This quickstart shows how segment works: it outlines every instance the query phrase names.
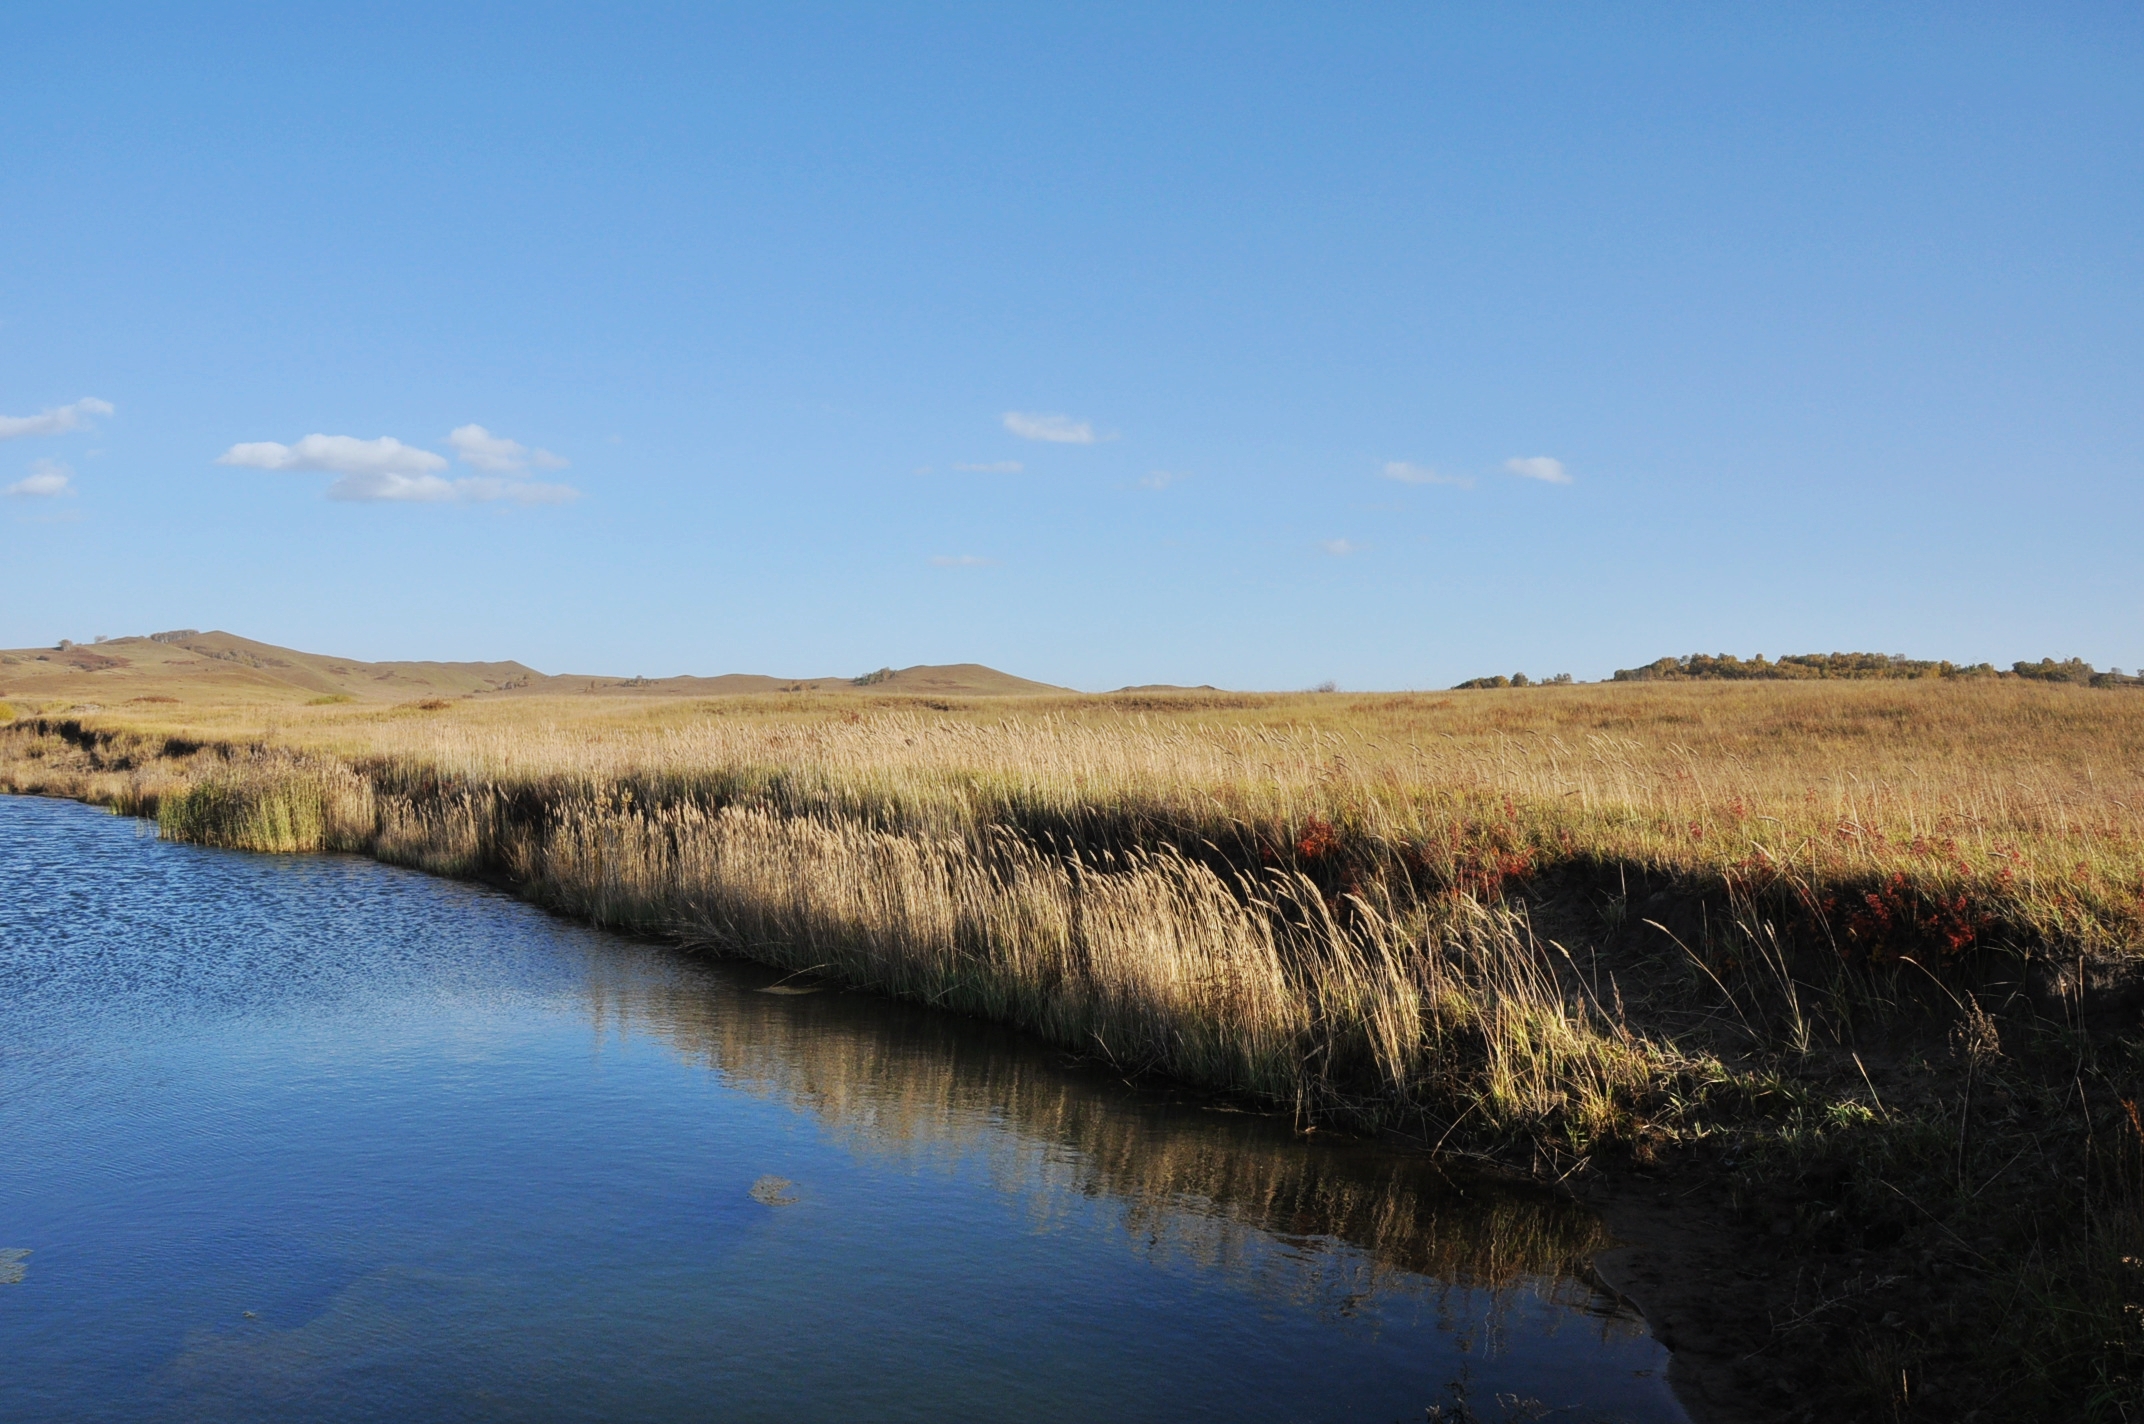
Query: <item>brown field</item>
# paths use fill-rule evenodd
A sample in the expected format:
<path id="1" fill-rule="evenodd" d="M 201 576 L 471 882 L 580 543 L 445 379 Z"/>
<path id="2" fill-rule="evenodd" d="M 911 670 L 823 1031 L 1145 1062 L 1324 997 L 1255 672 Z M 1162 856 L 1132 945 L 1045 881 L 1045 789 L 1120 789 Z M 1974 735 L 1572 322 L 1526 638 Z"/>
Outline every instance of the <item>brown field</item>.
<path id="1" fill-rule="evenodd" d="M 1961 1418 L 1963 1399 L 2002 1399 L 2003 1417 L 2123 1418 L 2144 1353 L 2131 1258 L 2144 1256 L 2144 1080 L 2137 1033 L 2144 967 L 2144 692 L 2007 679 L 1616 684 L 1399 695 L 1010 692 L 988 669 L 911 670 L 873 683 L 807 679 L 740 696 L 598 678 L 562 684 L 511 664 L 354 664 L 232 642 L 254 664 L 135 639 L 77 651 L 125 666 L 0 660 L 0 684 L 18 719 L 0 739 L 0 787 L 80 796 L 157 817 L 166 835 L 245 849 L 356 851 L 442 873 L 491 877 L 566 912 L 1012 1023 L 1133 1070 L 1162 1072 L 1321 1120 L 1504 1161 L 1568 1181 L 1663 1172 L 1690 1183 L 1725 1231 L 1757 1230 L 1782 1269 L 1736 1286 L 1750 1331 L 1718 1349 L 1714 1384 L 1754 1418 L 1830 1398 L 1842 1418 Z"/>

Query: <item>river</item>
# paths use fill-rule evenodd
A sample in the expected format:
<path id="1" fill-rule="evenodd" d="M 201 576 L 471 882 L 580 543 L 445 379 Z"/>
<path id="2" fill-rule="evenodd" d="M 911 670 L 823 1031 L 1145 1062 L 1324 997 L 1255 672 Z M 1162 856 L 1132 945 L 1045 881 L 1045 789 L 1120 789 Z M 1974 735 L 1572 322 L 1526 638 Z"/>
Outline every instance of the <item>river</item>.
<path id="1" fill-rule="evenodd" d="M 1603 1242 L 1593 1217 L 1547 1194 L 1446 1174 L 1422 1155 L 1321 1134 L 1116 1075 L 995 1027 L 859 994 L 797 991 L 768 972 L 562 922 L 503 894 L 346 857 L 262 857 L 159 842 L 140 824 L 68 802 L 0 796 L 0 1420 L 28 1420 L 1419 1421 L 1463 1397 L 1480 1420 L 1680 1422 L 1661 1350 L 1631 1313 L 1587 1284 L 1582 1261 Z"/>

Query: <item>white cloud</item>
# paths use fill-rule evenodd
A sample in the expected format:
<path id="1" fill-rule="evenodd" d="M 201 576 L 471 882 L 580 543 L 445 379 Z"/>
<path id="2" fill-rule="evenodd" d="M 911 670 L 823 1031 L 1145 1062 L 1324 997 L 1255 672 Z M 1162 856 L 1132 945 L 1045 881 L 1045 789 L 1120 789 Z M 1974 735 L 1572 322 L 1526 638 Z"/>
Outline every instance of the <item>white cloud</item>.
<path id="1" fill-rule="evenodd" d="M 510 474 L 522 472 L 532 464 L 545 469 L 565 468 L 569 461 L 546 450 L 526 447 L 513 440 L 492 435 L 486 428 L 476 424 L 468 424 L 451 431 L 447 438 L 461 460 L 475 468 L 492 474 Z"/>
<path id="2" fill-rule="evenodd" d="M 954 556 L 950 555 L 937 555 L 932 557 L 930 561 L 933 565 L 943 567 L 975 567 L 995 564 L 997 560 L 966 554 Z"/>
<path id="3" fill-rule="evenodd" d="M 89 428 L 89 416 L 114 414 L 115 407 L 111 403 L 97 398 L 86 397 L 71 404 L 48 409 L 35 416 L 18 417 L 0 416 L 0 440 L 30 436 L 50 436 Z"/>
<path id="4" fill-rule="evenodd" d="M 4 492 L 8 496 L 29 497 L 57 497 L 74 494 L 71 484 L 74 471 L 65 463 L 48 459 L 39 459 L 32 463 L 30 475 L 6 488 Z"/>
<path id="5" fill-rule="evenodd" d="M 1471 476 L 1447 474 L 1431 468 L 1402 461 L 1391 461 L 1383 465 L 1382 474 L 1384 478 L 1404 483 L 1420 485 L 1446 485 L 1472 489 L 1476 481 Z"/>
<path id="6" fill-rule="evenodd" d="M 349 502 L 487 502 L 506 501 L 525 505 L 565 503 L 578 498 L 580 491 L 565 485 L 483 476 L 449 480 L 430 474 L 412 476 L 394 472 L 366 472 L 341 476 L 324 492 L 328 499 Z"/>
<path id="7" fill-rule="evenodd" d="M 1511 474 L 1526 478 L 1554 484 L 1569 484 L 1573 481 L 1561 461 L 1547 456 L 1510 458 L 1504 462 L 1504 469 Z"/>
<path id="8" fill-rule="evenodd" d="M 957 472 L 1015 474 L 1022 473 L 1025 467 L 1020 461 L 1006 460 L 997 462 L 954 464 L 951 468 Z"/>
<path id="9" fill-rule="evenodd" d="M 1098 435 L 1090 422 L 1078 420 L 1059 414 L 1007 411 L 1002 418 L 1004 428 L 1022 438 L 1044 442 L 1086 445 L 1107 437 Z"/>
<path id="10" fill-rule="evenodd" d="M 275 471 L 314 471 L 334 473 L 358 479 L 381 476 L 422 477 L 447 468 L 447 459 L 435 453 L 409 446 L 389 436 L 367 441 L 354 437 L 310 434 L 291 446 L 272 441 L 235 444 L 217 459 L 219 464 Z"/>
<path id="11" fill-rule="evenodd" d="M 326 498 L 339 501 L 448 502 L 457 498 L 456 484 L 433 474 L 410 475 L 395 471 L 370 471 L 344 475 L 333 482 L 324 493 Z"/>
<path id="12" fill-rule="evenodd" d="M 1186 474 L 1164 470 L 1154 470 L 1137 482 L 1141 487 L 1154 490 L 1163 490 L 1174 484 L 1191 477 Z"/>
<path id="13" fill-rule="evenodd" d="M 387 436 L 372 440 L 312 434 L 289 446 L 274 441 L 235 444 L 218 459 L 219 464 L 275 471 L 317 471 L 339 476 L 324 492 L 328 499 L 345 502 L 475 503 L 504 501 L 522 504 L 564 503 L 579 497 L 579 491 L 569 486 L 489 474 L 450 480 L 439 474 L 450 466 L 445 457 Z M 448 437 L 464 459 L 480 468 L 518 472 L 529 464 L 565 463 L 547 452 L 527 450 L 516 442 L 494 439 L 481 426 L 463 426 Z"/>
<path id="14" fill-rule="evenodd" d="M 1325 553 L 1337 557 L 1345 557 L 1361 551 L 1364 546 L 1344 538 L 1334 538 L 1320 541 L 1319 546 Z"/>

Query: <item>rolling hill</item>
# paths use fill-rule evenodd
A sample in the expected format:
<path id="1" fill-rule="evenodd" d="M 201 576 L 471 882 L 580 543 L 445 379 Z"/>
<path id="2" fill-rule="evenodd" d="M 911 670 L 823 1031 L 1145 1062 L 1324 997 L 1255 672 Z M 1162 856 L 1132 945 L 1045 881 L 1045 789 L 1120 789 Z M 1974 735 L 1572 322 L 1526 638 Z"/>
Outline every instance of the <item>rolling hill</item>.
<path id="1" fill-rule="evenodd" d="M 63 644 L 53 648 L 0 650 L 0 699 L 117 705 L 132 702 L 344 700 L 387 703 L 475 695 L 521 696 L 566 693 L 618 696 L 729 696 L 787 692 L 994 696 L 1064 692 L 1062 688 L 1013 676 L 978 664 L 924 665 L 854 677 L 781 678 L 749 674 L 654 678 L 542 673 L 519 662 L 362 661 L 294 650 L 219 632 L 178 631 L 111 639 L 92 645 Z"/>

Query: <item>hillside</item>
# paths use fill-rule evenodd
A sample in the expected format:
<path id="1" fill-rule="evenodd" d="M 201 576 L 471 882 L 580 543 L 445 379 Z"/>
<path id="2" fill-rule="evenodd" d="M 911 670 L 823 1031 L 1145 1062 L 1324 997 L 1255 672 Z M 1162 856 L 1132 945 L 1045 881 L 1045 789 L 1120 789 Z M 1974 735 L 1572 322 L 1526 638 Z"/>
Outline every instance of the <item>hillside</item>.
<path id="1" fill-rule="evenodd" d="M 549 694 L 727 696 L 788 692 L 993 696 L 1059 692 L 1065 690 L 972 664 L 885 669 L 863 678 L 831 677 L 788 679 L 749 674 L 649 678 L 576 674 L 549 676 L 518 662 L 360 661 L 278 647 L 225 632 L 177 631 L 52 648 L 0 650 L 0 700 L 94 706 L 174 702 L 308 702 L 323 699 L 392 703 L 443 697 Z"/>
<path id="2" fill-rule="evenodd" d="M 840 694 L 863 692 L 939 696 L 996 696 L 1064 693 L 1067 689 L 1014 676 L 980 664 L 967 663 L 947 665 L 919 665 L 899 670 L 885 669 L 859 677 L 780 678 L 754 674 L 652 678 L 570 674 L 541 679 L 531 690 L 546 692 L 576 692 L 670 696 L 726 696 L 801 692 Z"/>
<path id="3" fill-rule="evenodd" d="M 0 697 L 28 700 L 62 699 L 107 705 L 164 700 L 305 701 L 321 696 L 387 702 L 505 690 L 534 684 L 542 675 L 517 662 L 460 663 L 411 661 L 373 663 L 282 648 L 227 633 L 183 631 L 118 638 L 97 644 L 0 651 Z"/>

